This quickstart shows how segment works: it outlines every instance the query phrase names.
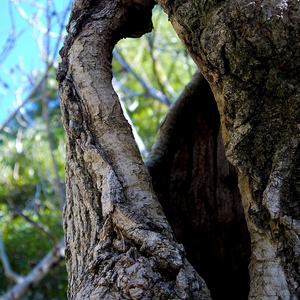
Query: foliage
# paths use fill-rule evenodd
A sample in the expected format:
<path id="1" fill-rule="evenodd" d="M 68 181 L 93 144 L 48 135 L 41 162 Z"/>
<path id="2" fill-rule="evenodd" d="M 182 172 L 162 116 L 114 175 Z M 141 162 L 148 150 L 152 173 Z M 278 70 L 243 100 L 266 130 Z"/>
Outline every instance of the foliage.
<path id="1" fill-rule="evenodd" d="M 120 84 L 117 90 L 122 101 L 124 101 L 128 114 L 132 119 L 139 134 L 149 151 L 154 142 L 158 127 L 162 120 L 168 110 L 168 106 L 175 100 L 184 87 L 188 82 L 195 71 L 196 67 L 179 39 L 175 36 L 174 31 L 166 16 L 160 7 L 156 6 L 153 12 L 153 18 L 154 28 L 152 32 L 138 39 L 130 39 L 122 40 L 117 46 L 117 52 L 129 63 L 131 70 L 138 76 L 135 76 L 123 68 L 115 58 L 113 65 L 114 75 Z M 163 103 L 155 98 L 142 86 L 141 82 L 145 82 L 149 84 L 152 90 L 161 92 L 169 103 Z"/>
<path id="2" fill-rule="evenodd" d="M 25 275 L 53 248 L 49 236 L 23 218 L 20 214 L 24 215 L 36 224 L 41 224 L 47 227 L 57 241 L 62 237 L 60 202 L 59 196 L 56 190 L 56 176 L 51 157 L 51 151 L 47 134 L 46 125 L 42 117 L 41 98 L 38 94 L 39 100 L 27 109 L 26 120 L 19 113 L 19 123 L 13 120 L 5 132 L 1 132 L 0 161 L 0 166 L 2 173 L 0 180 L 0 209 L 1 213 L 0 224 L 7 254 L 12 268 L 16 273 Z M 55 162 L 59 170 L 59 180 L 62 185 L 64 178 L 64 132 L 60 121 L 58 101 L 55 87 L 48 84 L 47 90 L 49 95 L 48 102 L 51 117 L 50 128 L 53 141 Z M 31 299 L 56 299 L 61 299 L 65 297 L 66 283 L 66 272 L 63 264 L 54 268 L 48 279 L 41 283 L 38 289 L 31 293 Z M 5 292 L 13 283 L 4 276 L 2 267 L 0 269 L 0 293 Z M 53 81 L 53 76 L 49 81 Z"/>

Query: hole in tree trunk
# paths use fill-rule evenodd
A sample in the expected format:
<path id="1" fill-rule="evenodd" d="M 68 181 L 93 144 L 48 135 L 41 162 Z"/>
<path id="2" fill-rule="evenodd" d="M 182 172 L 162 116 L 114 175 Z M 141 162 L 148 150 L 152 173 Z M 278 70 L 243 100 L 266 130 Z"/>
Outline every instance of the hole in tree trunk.
<path id="1" fill-rule="evenodd" d="M 151 161 L 151 156 L 148 164 L 148 168 L 153 179 L 154 188 L 175 234 L 177 241 L 185 246 L 187 257 L 190 262 L 207 283 L 213 299 L 247 299 L 249 290 L 249 279 L 248 266 L 250 258 L 250 239 L 241 202 L 241 197 L 238 187 L 237 173 L 234 167 L 227 161 L 220 131 L 220 116 L 212 93 L 208 84 L 202 77 L 195 91 L 187 93 L 179 112 L 172 115 L 173 121 L 167 119 L 160 130 L 168 132 L 168 126 L 173 129 L 171 135 L 165 138 L 168 142 L 168 147 L 158 159 Z"/>

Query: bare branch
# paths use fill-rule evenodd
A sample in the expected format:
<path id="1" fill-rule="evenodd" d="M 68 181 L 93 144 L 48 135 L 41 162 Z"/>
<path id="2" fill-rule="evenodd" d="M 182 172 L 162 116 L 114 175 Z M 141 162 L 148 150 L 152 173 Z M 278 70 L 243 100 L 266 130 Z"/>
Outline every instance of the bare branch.
<path id="1" fill-rule="evenodd" d="M 150 97 L 152 97 L 169 106 L 171 105 L 171 102 L 162 92 L 155 89 L 144 80 L 137 74 L 134 71 L 121 55 L 116 49 L 113 49 L 113 54 L 116 59 L 125 70 L 133 75 L 137 80 L 145 89 L 147 93 Z"/>
<path id="2" fill-rule="evenodd" d="M 12 4 L 13 3 L 9 2 L 9 12 L 11 24 L 10 32 L 0 54 L 0 63 L 2 63 L 8 56 L 11 51 L 12 51 L 16 44 L 16 42 L 21 36 L 24 32 L 25 31 L 24 29 L 22 30 L 17 34 L 15 32 L 15 24 L 14 17 L 12 11 Z"/>
<path id="3" fill-rule="evenodd" d="M 19 299 L 25 295 L 29 289 L 33 286 L 37 286 L 40 281 L 47 275 L 50 269 L 64 257 L 65 248 L 63 238 L 56 246 L 57 251 L 52 251 L 40 261 L 38 265 L 36 265 L 29 274 L 24 277 L 22 281 L 16 284 L 16 285 L 0 298 L 0 300 L 15 300 Z"/>
<path id="4" fill-rule="evenodd" d="M 39 89 L 46 78 L 50 67 L 44 72 L 44 74 L 37 84 L 36 85 L 31 92 L 23 102 L 15 109 L 1 126 L 0 128 L 0 132 L 4 130 L 4 129 L 9 123 L 17 114 L 19 110 L 27 104 L 32 101 L 33 102 L 37 100 L 37 99 L 33 97 L 34 95 L 38 90 Z"/>
<path id="5" fill-rule="evenodd" d="M 144 93 L 140 93 L 135 91 L 128 88 L 124 85 L 115 77 L 113 77 L 113 84 L 116 89 L 125 93 L 130 97 L 132 98 L 140 96 L 144 96 L 145 95 Z"/>
<path id="6" fill-rule="evenodd" d="M 3 266 L 6 277 L 14 281 L 19 283 L 20 282 L 23 280 L 22 276 L 19 275 L 13 271 L 10 265 L 10 263 L 6 253 L 2 235 L 2 233 L 0 230 L 0 257 L 2 261 Z"/>
<path id="7" fill-rule="evenodd" d="M 55 192 L 56 194 L 59 198 L 59 203 L 61 210 L 62 210 L 65 200 L 65 195 L 61 182 L 59 174 L 59 170 L 57 162 L 54 153 L 55 149 L 52 136 L 50 125 L 50 120 L 48 102 L 48 96 L 46 82 L 45 80 L 43 87 L 42 94 L 42 103 L 43 117 L 46 124 L 47 141 L 48 141 L 51 158 L 55 176 L 55 187 L 56 185 Z"/>
<path id="8" fill-rule="evenodd" d="M 35 227 L 41 230 L 48 236 L 52 243 L 55 248 L 56 246 L 56 239 L 49 229 L 48 227 L 44 226 L 44 225 L 34 221 L 27 216 L 21 211 L 16 209 L 13 209 L 13 212 L 17 215 L 18 215 Z"/>
<path id="9" fill-rule="evenodd" d="M 41 192 L 41 188 L 42 182 L 41 182 L 37 184 L 36 185 L 36 190 L 35 194 L 28 204 L 26 205 L 25 210 L 27 209 L 34 210 L 35 212 L 36 208 L 36 203 L 40 196 Z"/>
<path id="10" fill-rule="evenodd" d="M 4 130 L 4 129 L 9 123 L 17 114 L 21 108 L 22 108 L 30 102 L 33 101 L 33 102 L 38 100 L 39 99 L 34 99 L 33 97 L 41 86 L 42 83 L 46 80 L 48 72 L 51 67 L 52 66 L 58 50 L 65 26 L 65 21 L 69 12 L 72 1 L 70 0 L 65 10 L 64 10 L 61 20 L 59 17 L 58 20 L 60 21 L 57 41 L 54 48 L 53 54 L 53 58 L 49 61 L 47 63 L 47 67 L 42 77 L 38 82 L 33 88 L 31 92 L 26 98 L 10 115 L 4 122 L 0 127 L 0 132 Z M 16 5 L 17 5 L 17 1 L 11 1 Z M 12 45 L 8 47 L 11 50 Z M 2 52 L 1 56 L 5 55 Z M 50 28 L 48 28 L 49 33 L 50 32 Z M 14 41 L 17 39 L 15 37 Z M 19 10 L 17 6 L 16 8 Z M 50 55 L 50 53 L 47 54 Z"/>
<path id="11" fill-rule="evenodd" d="M 150 55 L 152 64 L 152 71 L 155 79 L 160 89 L 161 92 L 165 94 L 165 88 L 160 79 L 160 76 L 158 75 L 157 66 L 157 60 L 155 55 L 154 54 L 154 49 L 155 35 L 149 36 L 146 35 L 147 43 L 148 41 L 149 51 Z"/>
<path id="12" fill-rule="evenodd" d="M 47 79 L 48 75 L 47 73 L 46 79 L 43 85 L 42 94 L 42 105 L 43 117 L 46 124 L 47 139 L 49 145 L 52 162 L 53 167 L 55 175 L 55 185 L 56 187 L 55 192 L 59 198 L 59 202 L 61 210 L 62 210 L 65 200 L 64 191 L 61 182 L 59 174 L 59 170 L 57 162 L 54 153 L 55 149 L 52 136 L 50 125 L 50 120 L 48 102 Z M 48 4 L 46 8 L 47 30 L 45 45 L 45 49 L 46 55 L 45 53 L 46 68 L 50 67 L 49 66 L 48 58 L 50 54 L 50 38 L 49 34 L 51 30 L 51 14 L 50 7 L 54 3 L 50 0 L 48 0 Z M 62 33 L 62 25 L 60 28 L 60 36 Z M 60 40 L 57 40 L 56 46 L 58 46 Z M 64 17 L 67 15 L 65 13 Z"/>

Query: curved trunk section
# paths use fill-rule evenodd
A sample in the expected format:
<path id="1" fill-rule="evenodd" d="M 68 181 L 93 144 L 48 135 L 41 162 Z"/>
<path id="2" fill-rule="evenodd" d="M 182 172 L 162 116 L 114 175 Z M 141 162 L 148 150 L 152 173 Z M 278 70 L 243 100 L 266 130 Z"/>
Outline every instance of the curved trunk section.
<path id="1" fill-rule="evenodd" d="M 211 299 L 205 283 L 186 260 L 183 247 L 175 242 L 171 229 L 152 188 L 151 179 L 142 160 L 128 123 L 124 117 L 118 98 L 111 84 L 112 75 L 111 66 L 112 51 L 115 44 L 120 38 L 139 36 L 151 29 L 151 10 L 153 3 L 133 3 L 107 0 L 94 3 L 90 1 L 75 1 L 68 27 L 69 34 L 61 52 L 62 60 L 57 77 L 59 84 L 63 121 L 67 135 L 67 165 L 66 169 L 67 197 L 64 212 L 64 223 L 67 267 L 69 276 L 68 299 Z"/>

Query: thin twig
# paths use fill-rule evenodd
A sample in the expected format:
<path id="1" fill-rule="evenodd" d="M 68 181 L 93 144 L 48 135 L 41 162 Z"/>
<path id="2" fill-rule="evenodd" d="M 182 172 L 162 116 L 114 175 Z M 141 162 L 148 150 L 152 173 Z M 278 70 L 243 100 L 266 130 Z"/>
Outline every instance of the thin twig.
<path id="1" fill-rule="evenodd" d="M 44 226 L 44 225 L 34 221 L 27 216 L 21 211 L 17 209 L 13 209 L 13 212 L 21 217 L 29 223 L 33 225 L 35 227 L 41 230 L 48 236 L 51 241 L 52 244 L 55 250 L 57 240 L 56 239 L 49 229 L 48 227 Z"/>
<path id="2" fill-rule="evenodd" d="M 55 58 L 63 35 L 63 31 L 65 27 L 65 21 L 67 17 L 72 1 L 70 0 L 66 9 L 65 10 L 61 20 L 59 31 L 59 36 L 55 45 L 53 53 L 53 58 L 52 60 L 48 62 L 47 67 L 42 77 L 34 87 L 31 92 L 26 98 L 10 115 L 4 122 L 0 127 L 0 132 L 2 132 L 12 119 L 16 116 L 20 109 L 30 102 L 34 102 L 40 99 L 34 97 L 34 96 L 43 83 L 47 77 L 49 70 L 52 66 Z M 14 2 L 13 0 L 14 4 L 17 4 Z"/>
<path id="3" fill-rule="evenodd" d="M 157 66 L 157 61 L 155 56 L 154 55 L 154 51 L 153 51 L 155 39 L 155 35 L 154 34 L 152 35 L 146 35 L 146 38 L 148 42 L 149 50 L 151 58 L 152 66 L 152 71 L 155 79 L 161 92 L 164 94 L 165 94 L 165 88 L 161 81 L 159 75 L 158 77 Z"/>
<path id="4" fill-rule="evenodd" d="M 15 34 L 15 23 L 12 11 L 12 5 L 10 1 L 9 4 L 9 12 L 11 24 L 10 32 L 8 37 L 3 47 L 2 46 L 2 51 L 0 54 L 0 63 L 2 63 L 8 56 L 15 46 L 16 42 L 16 40 L 18 40 L 25 31 L 24 29 L 22 30 L 17 34 Z"/>
<path id="5" fill-rule="evenodd" d="M 121 100 L 121 105 L 123 109 L 123 112 L 125 117 L 131 125 L 133 134 L 138 147 L 141 153 L 144 157 L 147 157 L 148 153 L 148 151 L 144 144 L 135 127 L 130 117 L 127 112 L 125 107 L 122 101 Z"/>
<path id="6" fill-rule="evenodd" d="M 34 98 L 34 96 L 37 92 L 46 78 L 49 70 L 48 68 L 44 73 L 42 77 L 36 85 L 31 92 L 23 102 L 15 109 L 1 126 L 0 128 L 0 132 L 4 130 L 4 129 L 15 116 L 16 116 L 20 109 L 30 102 L 34 102 L 38 100 L 37 98 Z"/>
<path id="7" fill-rule="evenodd" d="M 36 211 L 36 203 L 40 196 L 41 192 L 41 184 L 43 183 L 39 183 L 37 184 L 36 185 L 36 191 L 34 196 L 33 197 L 26 206 L 25 209 L 26 210 L 31 210 Z"/>

